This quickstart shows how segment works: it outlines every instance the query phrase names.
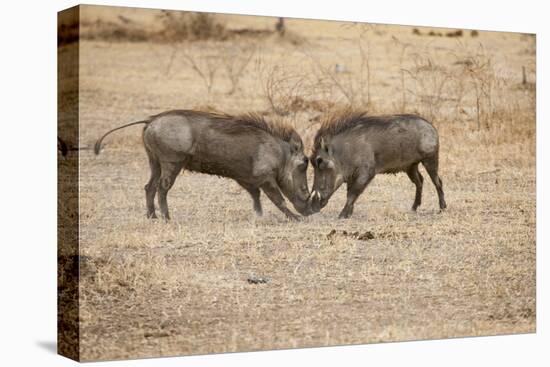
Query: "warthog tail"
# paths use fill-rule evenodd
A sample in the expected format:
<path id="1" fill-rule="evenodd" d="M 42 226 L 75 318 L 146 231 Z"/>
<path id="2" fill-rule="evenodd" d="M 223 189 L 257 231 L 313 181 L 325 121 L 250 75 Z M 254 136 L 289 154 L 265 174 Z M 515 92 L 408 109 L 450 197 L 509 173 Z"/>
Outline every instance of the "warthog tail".
<path id="1" fill-rule="evenodd" d="M 111 133 L 117 130 L 125 128 L 131 126 L 141 124 L 147 124 L 151 121 L 149 120 L 142 120 L 144 121 L 139 121 L 127 124 L 116 128 L 111 130 L 106 133 L 99 139 L 97 141 L 95 144 L 94 149 L 95 154 L 98 155 L 100 152 L 101 148 L 101 144 L 104 138 Z"/>

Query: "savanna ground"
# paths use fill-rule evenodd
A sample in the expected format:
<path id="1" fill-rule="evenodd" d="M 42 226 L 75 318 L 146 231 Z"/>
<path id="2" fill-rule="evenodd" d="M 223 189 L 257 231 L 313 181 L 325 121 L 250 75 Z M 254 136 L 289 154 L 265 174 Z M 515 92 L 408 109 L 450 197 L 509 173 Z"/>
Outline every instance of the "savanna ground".
<path id="1" fill-rule="evenodd" d="M 81 359 L 88 360 L 192 354 L 535 332 L 535 39 L 532 35 L 464 30 L 460 35 L 452 30 L 285 19 L 285 34 L 274 31 L 277 18 L 218 16 L 203 19 L 138 9 L 84 7 L 81 14 L 80 71 L 80 293 Z M 377 176 L 356 204 L 354 215 L 349 221 L 336 218 L 345 201 L 345 187 L 341 188 L 322 212 L 297 223 L 290 222 L 263 195 L 264 217 L 254 217 L 250 196 L 230 180 L 186 172 L 180 175 L 168 197 L 172 222 L 146 220 L 144 189 L 150 171 L 137 126 L 110 135 L 99 157 L 87 148 L 106 130 L 169 109 L 215 109 L 231 113 L 254 111 L 292 124 L 302 136 L 308 149 L 322 115 L 349 106 L 368 110 L 372 114 L 415 112 L 431 120 L 441 133 L 440 171 L 449 209 L 439 214 L 436 192 L 425 171 L 423 202 L 417 213 L 410 212 L 415 188 L 405 174 Z M 68 47 L 75 43 L 60 45 L 60 58 Z"/>

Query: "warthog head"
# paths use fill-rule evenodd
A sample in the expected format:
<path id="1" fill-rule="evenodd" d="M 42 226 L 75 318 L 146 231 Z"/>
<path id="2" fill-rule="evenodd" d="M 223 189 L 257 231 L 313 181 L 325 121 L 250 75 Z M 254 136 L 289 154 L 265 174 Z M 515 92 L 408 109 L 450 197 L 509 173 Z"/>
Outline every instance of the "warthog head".
<path id="1" fill-rule="evenodd" d="M 338 189 L 343 182 L 342 170 L 338 161 L 334 156 L 333 148 L 329 142 L 326 142 L 323 137 L 320 141 L 319 145 L 314 151 L 310 159 L 314 169 L 314 177 L 313 188 L 310 201 L 310 208 L 313 213 L 319 212 L 328 202 L 333 193 Z"/>
<path id="2" fill-rule="evenodd" d="M 286 158 L 281 177 L 280 186 L 284 194 L 292 203 L 295 209 L 302 215 L 308 215 L 312 214 L 310 202 L 310 192 L 308 187 L 307 178 L 308 157 L 304 153 L 303 143 L 299 135 L 294 132 L 289 142 L 288 150 L 286 152 Z"/>

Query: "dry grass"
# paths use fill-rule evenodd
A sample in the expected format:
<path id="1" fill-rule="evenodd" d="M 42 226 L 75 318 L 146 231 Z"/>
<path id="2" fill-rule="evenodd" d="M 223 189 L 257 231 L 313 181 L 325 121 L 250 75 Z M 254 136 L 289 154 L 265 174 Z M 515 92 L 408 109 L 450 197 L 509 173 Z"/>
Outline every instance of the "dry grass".
<path id="1" fill-rule="evenodd" d="M 232 181 L 211 176 L 183 173 L 168 196 L 174 220 L 169 223 L 146 221 L 143 188 L 149 174 L 139 128 L 124 130 L 109 138 L 99 158 L 86 150 L 81 151 L 81 273 L 80 310 L 82 359 L 87 360 L 189 354 L 527 332 L 535 331 L 535 88 L 522 82 L 522 66 L 526 66 L 528 83 L 534 83 L 534 41 L 528 36 L 506 33 L 479 32 L 476 37 L 448 37 L 419 37 L 408 27 L 378 26 L 366 32 L 363 51 L 357 49 L 357 30 L 337 22 L 285 20 L 285 28 L 306 41 L 299 48 L 277 37 L 226 41 L 203 40 L 184 44 L 186 54 L 200 60 L 216 48 L 221 70 L 207 92 L 200 76 L 171 44 L 89 41 L 81 44 L 81 147 L 90 146 L 104 130 L 168 109 L 205 106 L 228 112 L 259 111 L 274 119 L 274 107 L 266 98 L 266 83 L 252 62 L 243 68 L 235 93 L 229 94 L 234 84 L 222 69 L 231 47 L 254 47 L 256 57 L 271 68 L 278 65 L 286 74 L 303 78 L 291 95 L 306 101 L 286 114 L 309 147 L 321 112 L 350 104 L 328 77 L 321 88 L 315 85 L 319 63 L 325 67 L 342 63 L 349 72 L 334 77 L 354 82 L 368 54 L 369 94 L 363 89 L 364 102 L 372 113 L 418 112 L 432 117 L 441 134 L 441 169 L 449 210 L 438 214 L 436 194 L 426 174 L 423 202 L 417 214 L 409 212 L 415 188 L 405 175 L 378 176 L 359 199 L 352 220 L 335 219 L 346 198 L 342 188 L 323 211 L 298 223 L 290 223 L 263 195 L 264 217 L 255 218 L 249 196 Z M 229 16 L 220 19 L 227 28 L 265 29 L 277 19 Z M 147 24 L 147 17 L 129 11 L 126 15 Z M 248 278 L 266 278 L 265 284 L 252 284 Z M 325 108 L 311 107 L 315 101 Z"/>

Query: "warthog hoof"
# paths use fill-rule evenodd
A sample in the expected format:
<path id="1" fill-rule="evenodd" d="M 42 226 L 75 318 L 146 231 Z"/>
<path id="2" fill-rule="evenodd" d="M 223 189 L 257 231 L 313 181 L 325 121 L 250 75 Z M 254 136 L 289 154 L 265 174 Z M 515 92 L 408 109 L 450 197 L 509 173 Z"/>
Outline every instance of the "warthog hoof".
<path id="1" fill-rule="evenodd" d="M 349 219 L 351 217 L 351 213 L 350 213 L 346 211 L 342 211 L 339 215 L 338 219 Z"/>
<path id="2" fill-rule="evenodd" d="M 298 215 L 297 215 L 291 212 L 290 212 L 286 215 L 289 220 L 296 222 L 300 221 L 303 219 Z"/>

